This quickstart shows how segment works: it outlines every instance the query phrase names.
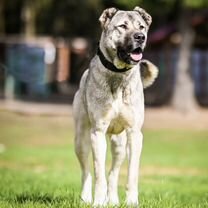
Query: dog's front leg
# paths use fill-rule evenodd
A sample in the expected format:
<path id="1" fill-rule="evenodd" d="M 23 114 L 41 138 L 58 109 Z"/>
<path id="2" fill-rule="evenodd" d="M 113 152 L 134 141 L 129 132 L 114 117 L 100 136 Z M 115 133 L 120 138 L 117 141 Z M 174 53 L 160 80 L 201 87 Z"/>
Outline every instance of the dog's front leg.
<path id="1" fill-rule="evenodd" d="M 91 134 L 91 138 L 93 157 L 94 164 L 95 182 L 95 187 L 94 204 L 95 206 L 102 205 L 106 205 L 107 201 L 107 185 L 105 171 L 106 150 L 106 139 L 105 132 L 96 129 L 92 129 Z"/>
<path id="2" fill-rule="evenodd" d="M 134 205 L 132 206 L 138 205 L 138 183 L 139 167 L 140 157 L 142 148 L 142 144 L 143 136 L 142 134 L 139 130 L 135 129 L 134 129 L 127 132 L 128 146 L 128 157 L 129 162 L 128 175 L 127 189 L 126 198 L 126 204 L 129 205 Z"/>

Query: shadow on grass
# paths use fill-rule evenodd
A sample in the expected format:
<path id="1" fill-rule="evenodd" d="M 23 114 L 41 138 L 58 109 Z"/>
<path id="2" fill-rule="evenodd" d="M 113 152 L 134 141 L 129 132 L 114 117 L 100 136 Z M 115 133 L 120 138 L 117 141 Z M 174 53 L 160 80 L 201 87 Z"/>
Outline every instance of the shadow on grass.
<path id="1" fill-rule="evenodd" d="M 77 195 L 73 194 L 69 194 L 69 196 L 57 196 L 45 194 L 46 195 L 31 194 L 33 195 L 27 194 L 19 194 L 21 195 L 17 195 L 12 199 L 11 197 L 9 201 L 13 203 L 21 205 L 30 204 L 40 204 L 48 206 L 51 206 L 56 205 L 54 206 L 63 205 L 69 205 L 69 207 L 75 207 L 79 206 L 80 202 L 79 198 Z"/>
<path id="2" fill-rule="evenodd" d="M 22 205 L 28 205 L 30 208 L 32 203 L 33 206 L 34 205 L 39 205 L 41 207 L 57 207 L 66 208 L 64 207 L 71 208 L 89 208 L 93 207 L 89 204 L 85 204 L 83 201 L 82 202 L 78 196 L 72 193 L 67 197 L 48 195 L 29 195 L 25 194 L 17 195 L 12 203 L 14 203 L 19 206 L 22 207 Z M 126 208 L 126 205 L 121 204 L 120 206 L 106 206 L 109 208 Z"/>
<path id="3" fill-rule="evenodd" d="M 54 196 L 50 195 L 31 195 L 21 194 L 23 195 L 18 195 L 15 197 L 15 201 L 18 203 L 23 204 L 30 202 L 37 202 L 46 204 L 55 202 L 59 202 L 67 200 L 67 197 Z"/>

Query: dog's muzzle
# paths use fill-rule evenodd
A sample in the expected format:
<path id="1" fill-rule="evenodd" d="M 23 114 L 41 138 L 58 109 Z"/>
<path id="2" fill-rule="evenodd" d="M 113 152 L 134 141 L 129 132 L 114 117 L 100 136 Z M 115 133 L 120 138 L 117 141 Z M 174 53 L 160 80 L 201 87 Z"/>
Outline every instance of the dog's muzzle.
<path id="1" fill-rule="evenodd" d="M 142 33 L 136 32 L 138 33 L 134 33 L 132 37 L 128 43 L 131 42 L 131 44 L 129 44 L 126 46 L 118 46 L 117 51 L 117 55 L 119 59 L 129 64 L 135 64 L 139 62 L 142 58 L 143 56 L 143 52 L 145 40 L 146 38 L 144 34 Z"/>
<path id="2" fill-rule="evenodd" d="M 129 51 L 130 50 L 123 49 L 122 47 L 118 47 L 117 52 L 117 54 L 120 60 L 124 61 L 125 63 L 132 64 L 132 63 L 135 64 L 139 62 L 142 58 L 143 56 L 142 51 L 143 53 L 143 49 L 140 47 L 133 48 L 133 49 Z"/>

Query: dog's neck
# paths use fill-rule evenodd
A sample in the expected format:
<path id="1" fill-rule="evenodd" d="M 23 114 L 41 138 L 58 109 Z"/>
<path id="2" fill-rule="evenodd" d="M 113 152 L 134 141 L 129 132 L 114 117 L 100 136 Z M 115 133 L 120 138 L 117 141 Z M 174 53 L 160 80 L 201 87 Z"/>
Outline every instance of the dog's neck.
<path id="1" fill-rule="evenodd" d="M 106 57 L 104 55 L 99 46 L 98 45 L 97 54 L 98 55 L 101 62 L 105 68 L 113 72 L 120 73 L 122 73 L 130 70 L 130 68 L 125 68 L 127 67 L 123 68 L 120 68 L 122 69 L 117 68 L 112 62 L 108 61 Z"/>

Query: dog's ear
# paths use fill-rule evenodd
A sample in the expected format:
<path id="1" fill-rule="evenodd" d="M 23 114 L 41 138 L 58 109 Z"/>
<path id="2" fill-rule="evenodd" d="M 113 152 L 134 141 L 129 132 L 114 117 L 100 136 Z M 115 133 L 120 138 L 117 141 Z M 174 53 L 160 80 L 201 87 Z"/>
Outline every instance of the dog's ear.
<path id="1" fill-rule="evenodd" d="M 148 27 L 150 26 L 152 22 L 152 18 L 143 8 L 136 6 L 134 9 L 134 11 L 137 11 L 141 16 L 144 20 Z"/>
<path id="2" fill-rule="evenodd" d="M 157 67 L 154 64 L 147 60 L 141 60 L 140 65 L 140 69 L 141 77 L 143 85 L 143 88 L 146 88 L 153 84 L 158 75 L 158 71 L 159 71 Z"/>
<path id="3" fill-rule="evenodd" d="M 106 29 L 107 26 L 110 22 L 112 18 L 116 13 L 116 12 L 119 10 L 113 7 L 111 8 L 105 9 L 101 15 L 99 19 L 100 23 L 101 23 L 101 27 L 104 29 Z"/>

